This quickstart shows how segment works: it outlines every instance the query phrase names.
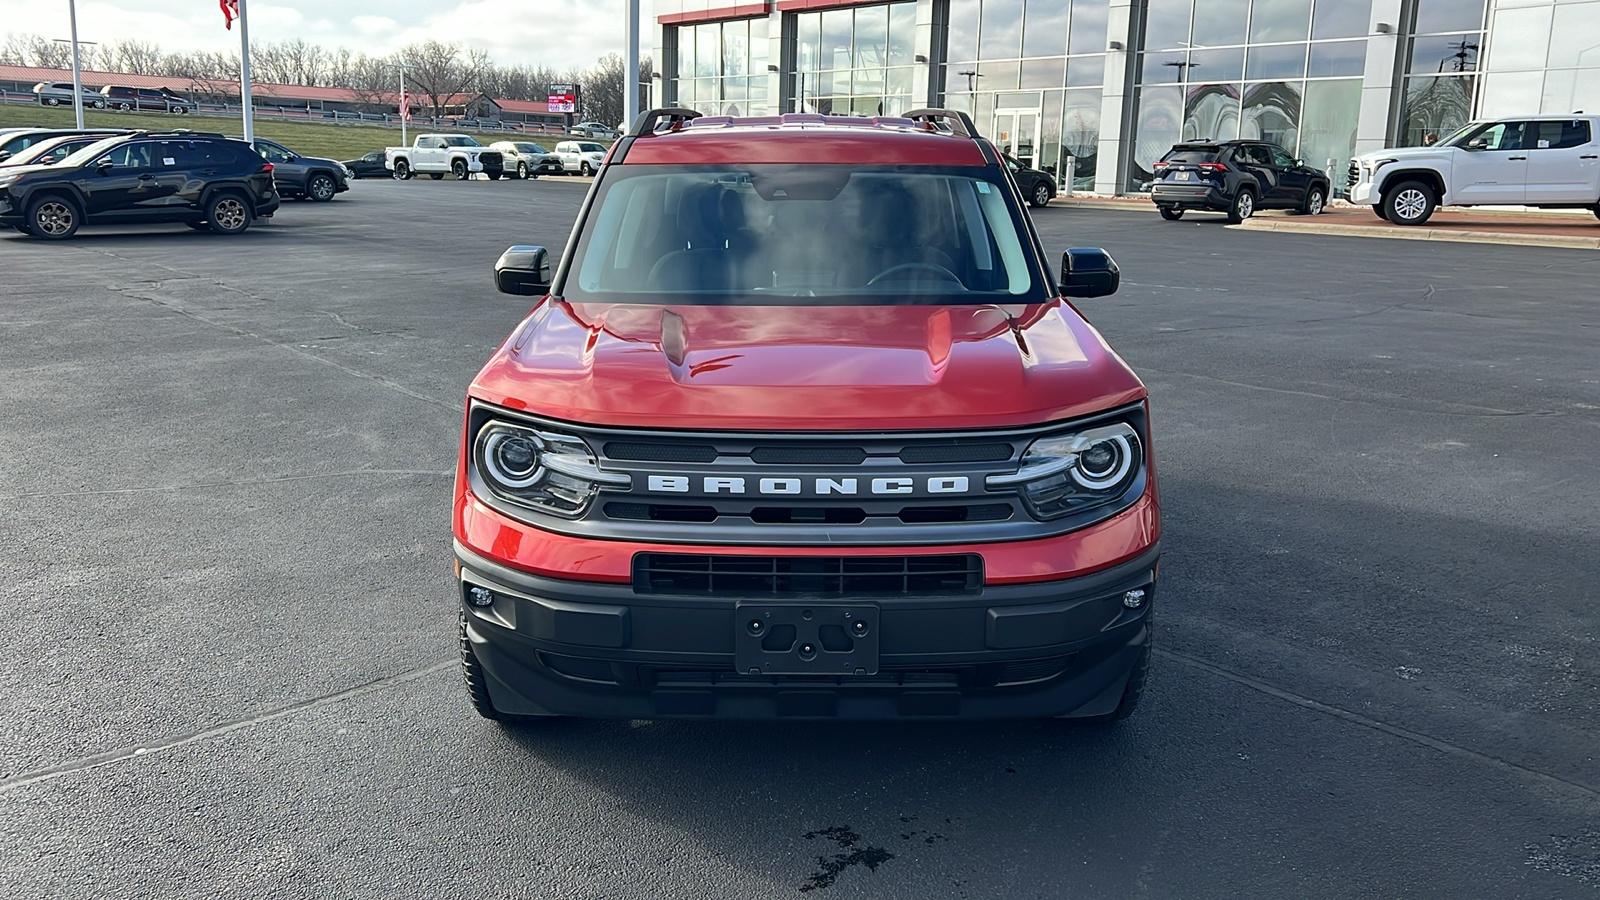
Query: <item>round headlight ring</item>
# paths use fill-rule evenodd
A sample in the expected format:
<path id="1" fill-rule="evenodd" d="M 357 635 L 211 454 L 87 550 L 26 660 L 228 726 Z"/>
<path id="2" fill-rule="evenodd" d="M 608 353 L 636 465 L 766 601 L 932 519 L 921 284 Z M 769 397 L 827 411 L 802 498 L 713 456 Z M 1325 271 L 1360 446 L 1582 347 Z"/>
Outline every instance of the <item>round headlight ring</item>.
<path id="1" fill-rule="evenodd" d="M 1077 455 L 1078 463 L 1069 470 L 1073 481 L 1083 488 L 1098 491 L 1108 490 L 1123 482 L 1136 464 L 1137 455 L 1133 443 L 1127 436 L 1119 435 L 1097 441 L 1079 451 Z"/>
<path id="2" fill-rule="evenodd" d="M 526 488 L 539 482 L 547 472 L 540 459 L 544 446 L 537 436 L 530 432 L 494 429 L 485 436 L 480 457 L 486 475 L 499 486 L 512 489 Z"/>

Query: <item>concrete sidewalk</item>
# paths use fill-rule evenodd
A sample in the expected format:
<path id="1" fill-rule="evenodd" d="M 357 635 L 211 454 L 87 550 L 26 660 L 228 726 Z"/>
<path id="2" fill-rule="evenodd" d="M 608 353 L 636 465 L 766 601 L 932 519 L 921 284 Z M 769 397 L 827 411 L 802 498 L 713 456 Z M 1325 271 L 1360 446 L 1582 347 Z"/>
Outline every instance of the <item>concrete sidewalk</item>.
<path id="1" fill-rule="evenodd" d="M 1494 208 L 1439 209 L 1424 226 L 1396 226 L 1377 217 L 1369 208 L 1340 205 L 1328 209 L 1314 218 L 1285 211 L 1263 212 L 1232 228 L 1246 230 L 1328 234 L 1346 236 L 1536 246 L 1592 250 L 1600 250 L 1600 217 L 1587 210 L 1550 211 Z M 1144 211 L 1156 215 L 1149 200 L 1143 197 L 1107 198 L 1075 197 L 1052 200 L 1053 206 Z M 1197 217 L 1215 217 L 1221 214 L 1189 213 Z"/>

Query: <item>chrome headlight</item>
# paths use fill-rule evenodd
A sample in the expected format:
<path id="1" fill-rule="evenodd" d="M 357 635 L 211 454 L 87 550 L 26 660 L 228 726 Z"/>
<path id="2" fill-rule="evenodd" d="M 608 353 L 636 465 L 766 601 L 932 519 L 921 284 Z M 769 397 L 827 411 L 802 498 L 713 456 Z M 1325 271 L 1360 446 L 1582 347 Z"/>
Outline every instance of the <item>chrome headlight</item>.
<path id="1" fill-rule="evenodd" d="M 1120 422 L 1072 433 L 1043 437 L 1033 442 L 1023 454 L 1020 468 L 1014 473 L 987 476 L 986 484 L 990 489 L 1012 487 L 1019 491 L 1031 513 L 1039 519 L 1052 519 L 1118 500 L 1144 469 L 1145 458 L 1138 432 L 1128 424 Z"/>
<path id="2" fill-rule="evenodd" d="M 473 465 L 482 481 L 496 497 L 546 513 L 571 518 L 581 516 L 587 509 L 601 485 L 627 488 L 632 485 L 629 475 L 601 471 L 589 446 L 578 437 L 526 427 L 499 420 L 491 420 L 480 429 L 474 442 Z"/>

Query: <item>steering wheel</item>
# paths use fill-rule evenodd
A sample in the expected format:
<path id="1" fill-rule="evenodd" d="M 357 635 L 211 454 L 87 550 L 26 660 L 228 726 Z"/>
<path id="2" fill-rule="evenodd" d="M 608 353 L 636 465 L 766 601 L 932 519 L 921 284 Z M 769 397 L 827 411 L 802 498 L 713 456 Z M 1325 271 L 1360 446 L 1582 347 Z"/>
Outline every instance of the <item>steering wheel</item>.
<path id="1" fill-rule="evenodd" d="M 896 279 L 894 276 L 906 273 L 917 272 L 924 272 L 930 274 L 936 280 L 964 286 L 960 278 L 948 269 L 937 264 L 921 262 L 911 262 L 896 265 L 876 275 L 867 282 L 868 287 L 882 282 L 893 280 L 921 280 L 913 278 L 902 278 Z"/>

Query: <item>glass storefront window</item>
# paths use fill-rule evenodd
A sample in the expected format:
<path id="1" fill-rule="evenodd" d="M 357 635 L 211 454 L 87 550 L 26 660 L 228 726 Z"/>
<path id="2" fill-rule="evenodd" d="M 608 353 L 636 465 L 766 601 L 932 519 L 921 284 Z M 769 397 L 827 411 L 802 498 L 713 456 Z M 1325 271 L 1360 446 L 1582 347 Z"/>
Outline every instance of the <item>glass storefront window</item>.
<path id="1" fill-rule="evenodd" d="M 968 0 L 955 0 L 949 4 L 949 15 L 946 59 L 953 64 L 963 65 L 977 59 L 979 3 Z"/>
<path id="2" fill-rule="evenodd" d="M 1020 56 L 1021 38 L 1023 23 L 1023 0 L 982 0 L 980 34 L 979 59 L 995 59 L 1014 58 Z"/>
<path id="3" fill-rule="evenodd" d="M 1371 14 L 1371 0 L 1316 0 L 1313 13 L 1312 39 L 1362 37 L 1369 33 Z"/>
<path id="4" fill-rule="evenodd" d="M 1017 90 L 1019 83 L 1019 73 L 1020 65 L 1017 61 L 1010 62 L 983 62 L 979 70 L 982 76 L 978 81 L 981 90 L 992 91 Z"/>
<path id="5" fill-rule="evenodd" d="M 1421 146 L 1429 133 L 1441 138 L 1458 129 L 1472 118 L 1472 101 L 1475 84 L 1474 75 L 1445 75 L 1428 77 L 1413 76 L 1407 79 L 1402 107 L 1400 129 L 1397 139 L 1398 146 Z"/>
<path id="6" fill-rule="evenodd" d="M 1309 37 L 1311 10 L 1311 0 L 1255 0 L 1252 6 L 1249 31 L 1251 42 L 1304 41 Z"/>
<path id="7" fill-rule="evenodd" d="M 1066 84 L 1070 87 L 1098 85 L 1104 83 L 1105 54 L 1098 55 L 1073 57 L 1068 60 Z"/>
<path id="8" fill-rule="evenodd" d="M 853 45 L 854 65 L 858 67 L 883 67 L 887 61 L 888 23 L 888 8 L 884 6 L 865 6 L 855 10 Z"/>
<path id="9" fill-rule="evenodd" d="M 1417 0 L 1417 12 L 1414 33 L 1419 34 L 1479 30 L 1483 29 L 1486 0 Z"/>
<path id="10" fill-rule="evenodd" d="M 1064 73 L 1066 60 L 1060 57 L 1048 59 L 1036 59 L 1024 60 L 1021 64 L 1021 74 L 1020 87 L 1025 88 L 1058 88 L 1066 82 Z"/>
<path id="11" fill-rule="evenodd" d="M 1204 0 L 1194 21 L 1191 44 L 1196 47 L 1202 47 L 1244 43 L 1246 39 L 1246 26 L 1249 19 L 1250 0 Z"/>
<path id="12" fill-rule="evenodd" d="M 1479 33 L 1419 37 L 1412 40 L 1411 61 L 1407 71 L 1416 74 L 1438 74 L 1473 71 L 1478 68 L 1478 56 L 1482 41 Z"/>
<path id="13" fill-rule="evenodd" d="M 1147 191 L 1152 178 L 1152 165 L 1181 139 L 1184 103 L 1184 92 L 1180 86 L 1158 86 L 1140 88 L 1130 178 L 1131 188 L 1138 191 Z"/>
<path id="14" fill-rule="evenodd" d="M 825 69 L 846 68 L 850 66 L 851 31 L 853 10 L 848 9 L 828 10 L 821 13 L 822 53 L 820 67 Z"/>
<path id="15" fill-rule="evenodd" d="M 1027 0 L 1023 30 L 1021 55 L 1025 57 L 1044 57 L 1061 55 L 1066 51 L 1069 4 L 1063 0 Z"/>
<path id="16" fill-rule="evenodd" d="M 1140 80 L 1142 84 L 1175 84 L 1184 80 L 1184 73 L 1188 65 L 1187 54 L 1179 52 L 1148 53 L 1144 55 Z"/>
<path id="17" fill-rule="evenodd" d="M 713 77 L 717 75 L 718 62 L 721 56 L 720 43 L 720 23 L 707 23 L 696 26 L 695 30 L 696 36 L 695 73 L 698 78 Z"/>
<path id="18" fill-rule="evenodd" d="M 1298 154 L 1307 166 L 1326 171 L 1331 163 L 1332 173 L 1330 180 L 1336 195 L 1342 196 L 1348 193 L 1343 171 L 1354 154 L 1362 87 L 1360 78 L 1324 81 L 1311 81 L 1306 84 L 1303 110 L 1300 121 Z"/>
<path id="19" fill-rule="evenodd" d="M 1246 67 L 1246 77 L 1252 79 L 1290 79 L 1303 77 L 1306 69 L 1306 44 L 1283 45 L 1250 47 Z"/>
<path id="20" fill-rule="evenodd" d="M 1184 48 L 1190 42 L 1190 22 L 1192 15 L 1193 0 L 1148 0 L 1145 20 L 1144 47 L 1148 50 Z"/>
<path id="21" fill-rule="evenodd" d="M 1365 67 L 1366 41 L 1341 41 L 1337 42 L 1316 43 L 1310 44 L 1310 58 L 1307 73 L 1310 78 L 1361 75 Z"/>
<path id="22" fill-rule="evenodd" d="M 1247 84 L 1244 90 L 1240 123 L 1240 138 L 1245 139 L 1260 139 L 1276 144 L 1293 154 L 1298 146 L 1299 117 L 1302 104 L 1301 85 L 1282 82 L 1269 82 L 1258 84 Z"/>
<path id="23" fill-rule="evenodd" d="M 747 21 L 742 21 L 722 23 L 722 75 L 727 76 L 742 76 L 746 74 L 746 66 L 748 59 L 748 45 L 749 27 Z"/>
<path id="24" fill-rule="evenodd" d="M 1238 139 L 1239 133 L 1241 86 L 1237 84 L 1204 84 L 1191 86 L 1185 98 L 1184 118 L 1180 139 L 1184 141 L 1210 140 L 1221 141 Z"/>
<path id="25" fill-rule="evenodd" d="M 914 3 L 900 3 L 889 6 L 888 66 L 903 66 L 913 64 L 916 33 L 915 13 L 916 8 Z"/>
<path id="26" fill-rule="evenodd" d="M 1093 53 L 1102 53 L 1106 50 L 1109 9 L 1108 0 L 1074 0 L 1069 27 L 1068 52 L 1072 54 Z"/>
<path id="27" fill-rule="evenodd" d="M 1197 50 L 1189 53 L 1188 81 L 1237 81 L 1243 78 L 1245 51 L 1243 47 L 1234 47 L 1210 50 Z"/>
<path id="28" fill-rule="evenodd" d="M 1058 178 L 1065 181 L 1065 157 L 1073 157 L 1072 187 L 1076 190 L 1091 190 L 1094 184 L 1099 146 L 1101 99 L 1100 92 L 1076 90 L 1063 92 L 1064 105 L 1061 118 L 1060 137 L 1062 159 L 1057 170 Z"/>

